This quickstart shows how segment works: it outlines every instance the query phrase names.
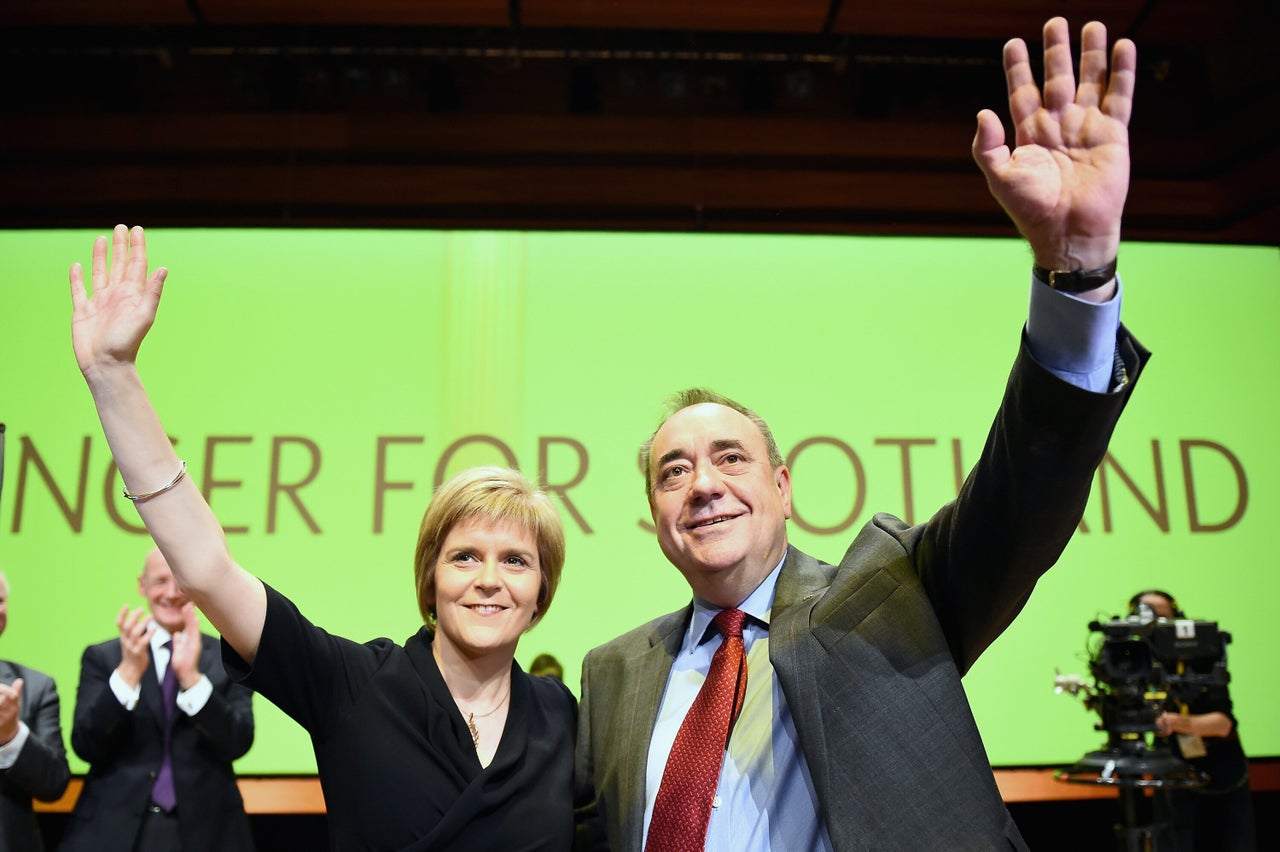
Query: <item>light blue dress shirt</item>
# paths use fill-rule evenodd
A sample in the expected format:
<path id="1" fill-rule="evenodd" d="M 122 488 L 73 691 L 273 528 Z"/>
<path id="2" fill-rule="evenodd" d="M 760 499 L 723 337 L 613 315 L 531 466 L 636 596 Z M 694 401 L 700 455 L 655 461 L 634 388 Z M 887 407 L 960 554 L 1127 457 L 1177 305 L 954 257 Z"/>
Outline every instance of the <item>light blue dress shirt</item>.
<path id="1" fill-rule="evenodd" d="M 768 625 L 782 560 L 739 608 L 748 615 L 742 632 L 749 674 L 743 707 L 731 735 L 708 828 L 706 846 L 707 850 L 832 850 L 825 826 L 818 817 L 818 799 L 790 712 L 769 659 Z M 710 622 L 721 609 L 694 598 L 694 614 L 672 667 L 651 742 L 647 766 L 645 826 L 646 838 L 667 757 L 686 714 L 706 677 L 712 658 L 722 639 Z"/>

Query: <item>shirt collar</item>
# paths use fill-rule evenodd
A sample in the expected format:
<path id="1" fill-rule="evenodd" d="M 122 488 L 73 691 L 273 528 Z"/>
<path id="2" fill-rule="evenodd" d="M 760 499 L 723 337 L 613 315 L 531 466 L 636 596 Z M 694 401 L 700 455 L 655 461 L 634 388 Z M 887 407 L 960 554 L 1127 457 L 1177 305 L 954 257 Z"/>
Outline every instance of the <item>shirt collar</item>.
<path id="1" fill-rule="evenodd" d="M 150 646 L 153 652 L 163 648 L 166 642 L 172 640 L 172 635 L 164 628 L 159 624 L 153 621 L 154 630 L 151 636 L 150 642 Z"/>
<path id="2" fill-rule="evenodd" d="M 747 625 L 756 624 L 767 629 L 781 568 L 786 559 L 786 550 L 783 556 L 772 570 L 748 597 L 736 607 L 748 615 Z M 688 652 L 692 652 L 714 634 L 709 629 L 713 618 L 725 608 L 708 603 L 695 595 L 693 599 L 693 612 L 688 630 L 685 637 L 683 649 Z"/>

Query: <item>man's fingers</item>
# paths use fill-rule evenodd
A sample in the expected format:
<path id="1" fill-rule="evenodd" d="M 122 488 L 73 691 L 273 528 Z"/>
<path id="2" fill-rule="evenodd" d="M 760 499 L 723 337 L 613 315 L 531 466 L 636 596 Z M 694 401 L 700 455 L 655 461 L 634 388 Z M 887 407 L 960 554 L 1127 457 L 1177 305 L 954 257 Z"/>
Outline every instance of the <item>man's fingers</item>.
<path id="1" fill-rule="evenodd" d="M 1102 110 L 1105 114 L 1127 126 L 1131 117 L 1137 70 L 1136 46 L 1130 39 L 1119 39 L 1112 49 L 1111 69 L 1108 86 L 1101 105 Z"/>
<path id="2" fill-rule="evenodd" d="M 1044 25 L 1044 63 L 1045 75 L 1043 93 L 1043 101 L 1046 108 L 1055 112 L 1061 111 L 1071 104 L 1076 94 L 1075 78 L 1073 68 L 1068 25 L 1065 19 L 1056 16 Z"/>
<path id="3" fill-rule="evenodd" d="M 1041 108 L 1041 96 L 1032 71 L 1027 47 L 1023 39 L 1012 39 L 1004 45 L 1003 57 L 1011 118 L 1016 127 Z"/>
<path id="4" fill-rule="evenodd" d="M 1095 21 L 1087 23 L 1082 30 L 1079 75 L 1079 84 L 1076 94 L 1076 105 L 1087 108 L 1100 107 L 1107 84 L 1107 39 L 1105 25 Z"/>
<path id="5" fill-rule="evenodd" d="M 131 610 L 126 604 L 117 619 L 118 626 L 122 634 L 131 640 L 135 640 L 150 633 L 153 626 L 149 619 L 144 616 L 144 611 L 141 607 Z"/>
<path id="6" fill-rule="evenodd" d="M 1009 160 L 1010 153 L 1005 141 L 1004 129 L 999 118 L 992 110 L 984 109 L 977 115 L 977 129 L 972 146 L 972 153 L 976 162 L 986 174 Z"/>

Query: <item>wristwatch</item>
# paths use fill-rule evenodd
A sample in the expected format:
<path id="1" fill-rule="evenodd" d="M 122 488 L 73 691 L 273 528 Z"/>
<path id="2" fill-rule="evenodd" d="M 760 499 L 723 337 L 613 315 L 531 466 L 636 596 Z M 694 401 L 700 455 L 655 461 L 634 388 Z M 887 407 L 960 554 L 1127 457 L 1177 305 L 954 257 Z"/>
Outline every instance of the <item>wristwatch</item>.
<path id="1" fill-rule="evenodd" d="M 1115 277 L 1118 262 L 1114 259 L 1104 267 L 1092 269 L 1070 270 L 1052 270 L 1033 264 L 1033 274 L 1036 279 L 1061 292 L 1075 294 L 1089 291 L 1102 286 L 1110 281 Z"/>

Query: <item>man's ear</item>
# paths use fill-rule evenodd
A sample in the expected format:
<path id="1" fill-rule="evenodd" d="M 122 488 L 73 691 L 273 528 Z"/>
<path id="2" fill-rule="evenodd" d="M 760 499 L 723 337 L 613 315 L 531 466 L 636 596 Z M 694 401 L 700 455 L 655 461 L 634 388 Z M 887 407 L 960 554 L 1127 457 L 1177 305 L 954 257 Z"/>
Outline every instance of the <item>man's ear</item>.
<path id="1" fill-rule="evenodd" d="M 784 518 L 789 519 L 792 517 L 791 482 L 789 470 L 785 464 L 777 467 L 774 472 L 775 483 L 779 489 L 784 512 Z"/>

